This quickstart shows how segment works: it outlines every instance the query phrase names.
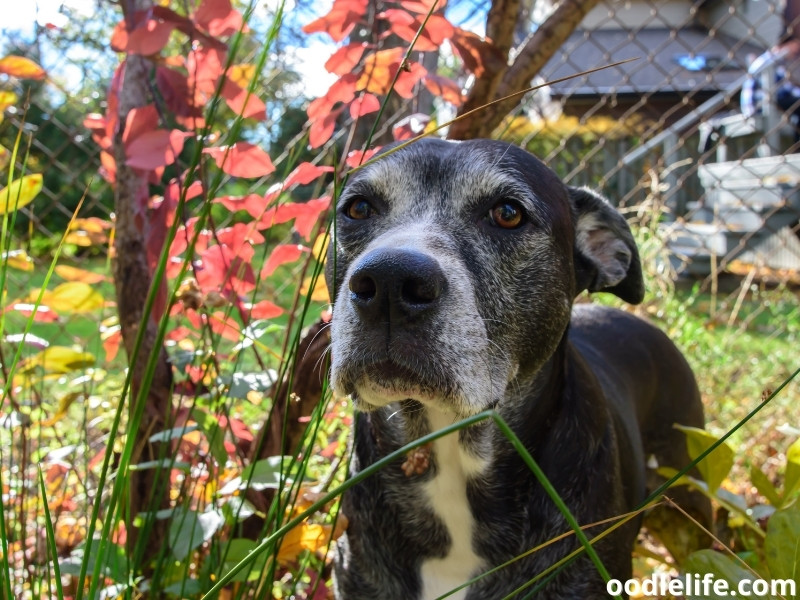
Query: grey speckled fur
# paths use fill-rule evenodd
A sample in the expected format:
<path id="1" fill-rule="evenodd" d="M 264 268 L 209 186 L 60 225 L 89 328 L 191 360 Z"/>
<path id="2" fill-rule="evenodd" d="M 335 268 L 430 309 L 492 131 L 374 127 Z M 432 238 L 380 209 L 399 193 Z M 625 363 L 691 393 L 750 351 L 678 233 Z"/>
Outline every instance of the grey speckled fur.
<path id="1" fill-rule="evenodd" d="M 646 495 L 645 458 L 653 454 L 661 465 L 679 467 L 687 462 L 683 439 L 672 423 L 703 426 L 702 408 L 694 379 L 683 357 L 660 331 L 627 313 L 594 306 L 572 306 L 574 297 L 583 290 L 612 292 L 631 303 L 641 302 L 644 292 L 638 253 L 626 222 L 606 200 L 591 191 L 567 187 L 545 165 L 526 152 L 501 142 L 482 140 L 457 143 L 425 138 L 354 173 L 338 201 L 335 236 L 328 262 L 328 285 L 336 294 L 332 326 L 332 383 L 338 394 L 351 394 L 357 410 L 352 470 L 357 471 L 431 430 L 494 406 L 521 439 L 582 525 L 631 511 Z M 464 563 L 468 580 L 570 530 L 560 513 L 494 423 L 483 422 L 432 448 L 429 467 L 407 476 L 399 462 L 351 489 L 342 500 L 349 527 L 336 549 L 335 582 L 337 597 L 344 599 L 414 600 L 441 590 Z M 574 536 L 567 536 L 483 579 L 453 597 L 482 600 L 504 597 L 577 547 Z M 603 580 L 586 558 L 581 558 L 557 575 L 538 596 L 548 600 L 608 598 Z M 633 522 L 596 546 L 612 577 L 627 579 L 631 574 L 630 553 L 640 524 Z M 525 215 L 520 227 L 504 229 L 486 217 L 495 206 L 510 202 Z"/>

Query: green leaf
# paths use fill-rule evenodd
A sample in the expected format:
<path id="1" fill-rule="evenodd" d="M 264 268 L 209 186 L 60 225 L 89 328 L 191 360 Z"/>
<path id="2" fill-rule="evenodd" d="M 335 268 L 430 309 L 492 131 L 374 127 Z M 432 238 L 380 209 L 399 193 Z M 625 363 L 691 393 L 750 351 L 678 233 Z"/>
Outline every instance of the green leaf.
<path id="1" fill-rule="evenodd" d="M 132 471 L 140 471 L 150 469 L 162 468 L 167 470 L 172 469 L 182 470 L 188 472 L 191 468 L 191 463 L 176 461 L 172 458 L 164 458 L 166 459 L 153 460 L 131 465 L 127 468 Z"/>
<path id="2" fill-rule="evenodd" d="M 108 542 L 105 545 L 105 557 L 100 566 L 101 574 L 117 583 L 127 583 L 129 566 L 127 554 L 124 547 Z M 60 562 L 62 574 L 78 576 L 80 572 L 83 555 L 86 550 L 86 543 L 73 550 L 71 555 Z M 97 554 L 100 549 L 101 540 L 94 538 L 89 546 L 89 553 L 88 564 L 94 566 Z"/>
<path id="3" fill-rule="evenodd" d="M 170 527 L 168 536 L 170 547 L 176 559 L 181 560 L 185 559 L 191 551 L 210 539 L 219 528 L 225 523 L 221 514 L 214 510 L 200 513 L 183 509 L 175 511 Z"/>
<path id="4" fill-rule="evenodd" d="M 177 439 L 181 439 L 186 434 L 196 430 L 200 427 L 196 425 L 188 425 L 180 427 L 176 427 L 153 434 L 149 439 L 151 443 L 172 441 Z"/>
<path id="5" fill-rule="evenodd" d="M 684 562 L 682 572 L 701 575 L 712 574 L 714 582 L 723 580 L 727 582 L 729 590 L 736 590 L 739 582 L 746 579 L 752 581 L 758 578 L 737 561 L 729 556 L 712 550 L 701 550 L 690 555 Z M 731 596 L 728 591 L 723 595 L 714 594 L 713 589 L 706 595 L 703 590 L 694 590 L 700 594 L 685 594 L 686 600 L 729 600 Z M 737 595 L 738 598 L 754 598 L 753 596 Z"/>
<path id="6" fill-rule="evenodd" d="M 198 579 L 191 578 L 187 578 L 170 585 L 163 589 L 164 593 L 172 596 L 176 596 L 180 598 L 184 598 L 201 595 L 205 590 L 205 589 Z"/>
<path id="7" fill-rule="evenodd" d="M 279 489 L 293 480 L 286 476 L 286 463 L 292 459 L 287 456 L 274 456 L 259 460 L 247 466 L 242 472 L 241 479 L 244 483 L 250 482 L 249 488 L 257 491 L 265 489 Z"/>
<path id="8" fill-rule="evenodd" d="M 784 486 L 784 500 L 787 500 L 800 486 L 800 437 L 795 442 L 791 444 L 786 453 L 787 461 Z"/>
<path id="9" fill-rule="evenodd" d="M 247 399 L 249 393 L 253 391 L 260 392 L 264 392 L 270 389 L 277 379 L 277 373 L 271 369 L 266 372 L 250 373 L 234 373 L 230 379 L 221 383 L 228 383 L 228 388 L 226 396 L 233 399 Z"/>
<path id="10" fill-rule="evenodd" d="M 770 517 L 767 528 L 767 534 L 764 549 L 770 574 L 773 579 L 792 579 L 800 583 L 800 506 L 796 503 L 784 509 L 778 511 Z"/>
<path id="11" fill-rule="evenodd" d="M 734 460 L 734 452 L 727 443 L 723 443 L 697 465 L 701 475 L 708 485 L 712 494 L 717 490 L 732 468 Z M 686 434 L 688 453 L 691 459 L 695 459 L 719 440 L 716 436 L 702 429 L 679 425 L 674 426 Z"/>
<path id="12" fill-rule="evenodd" d="M 225 561 L 222 568 L 222 572 L 227 572 L 233 569 L 234 566 L 246 558 L 258 545 L 255 541 L 246 539 L 237 538 L 229 541 L 222 553 L 225 557 Z M 268 556 L 268 552 L 262 552 L 261 555 L 255 558 L 248 568 L 244 569 L 235 575 L 232 581 L 241 582 L 257 579 L 265 568 Z"/>
<path id="13" fill-rule="evenodd" d="M 765 497 L 772 506 L 779 507 L 782 505 L 782 501 L 776 488 L 762 470 L 754 465 L 751 468 L 750 474 L 751 480 L 761 495 Z"/>

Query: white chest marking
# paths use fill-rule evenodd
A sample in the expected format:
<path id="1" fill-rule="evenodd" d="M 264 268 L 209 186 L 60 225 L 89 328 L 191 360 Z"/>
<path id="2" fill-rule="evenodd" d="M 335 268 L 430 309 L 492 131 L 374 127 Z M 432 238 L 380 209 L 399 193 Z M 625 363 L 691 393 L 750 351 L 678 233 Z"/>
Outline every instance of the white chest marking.
<path id="1" fill-rule="evenodd" d="M 433 451 L 437 466 L 437 475 L 423 487 L 429 503 L 438 518 L 444 523 L 452 543 L 446 557 L 426 560 L 421 566 L 422 591 L 421 600 L 432 600 L 446 593 L 480 573 L 482 561 L 472 548 L 472 536 L 475 524 L 469 505 L 466 486 L 468 479 L 481 473 L 487 466 L 485 462 L 470 455 L 460 448 L 457 431 L 434 442 Z M 436 431 L 453 423 L 453 418 L 429 407 L 428 416 L 432 430 Z M 467 588 L 447 597 L 453 600 L 463 600 L 466 596 Z"/>

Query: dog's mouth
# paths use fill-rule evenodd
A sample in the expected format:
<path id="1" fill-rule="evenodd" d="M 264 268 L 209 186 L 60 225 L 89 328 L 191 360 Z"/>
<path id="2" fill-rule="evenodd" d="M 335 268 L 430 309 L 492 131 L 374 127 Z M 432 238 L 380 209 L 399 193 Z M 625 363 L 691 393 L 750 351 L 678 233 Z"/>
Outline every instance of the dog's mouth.
<path id="1" fill-rule="evenodd" d="M 415 369 L 390 359 L 385 359 L 361 365 L 357 368 L 347 369 L 345 392 L 350 393 L 359 408 L 365 409 L 381 407 L 391 403 L 406 400 L 415 400 L 424 404 L 451 404 L 458 395 L 454 385 L 443 376 L 420 369 Z"/>

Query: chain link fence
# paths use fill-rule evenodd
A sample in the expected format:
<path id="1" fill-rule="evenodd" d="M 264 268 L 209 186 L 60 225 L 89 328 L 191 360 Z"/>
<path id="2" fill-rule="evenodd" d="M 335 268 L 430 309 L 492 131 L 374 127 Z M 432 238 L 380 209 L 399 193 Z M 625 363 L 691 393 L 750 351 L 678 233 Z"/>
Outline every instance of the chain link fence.
<path id="1" fill-rule="evenodd" d="M 783 26 L 781 0 L 738 0 L 732 3 L 713 0 L 633 0 L 626 2 L 605 1 L 596 7 L 542 71 L 536 83 L 544 83 L 598 66 L 632 58 L 622 65 L 551 85 L 531 94 L 498 135 L 523 145 L 541 157 L 570 184 L 597 186 L 643 227 L 649 263 L 661 286 L 686 290 L 682 298 L 714 323 L 758 331 L 774 338 L 796 340 L 800 331 L 797 291 L 800 284 L 800 154 L 795 154 L 798 133 L 792 121 L 797 106 L 781 109 L 775 103 L 777 90 L 775 64 L 752 70 L 759 56 L 778 42 Z M 49 82 L 15 89 L 21 98 L 29 98 L 30 108 L 10 107 L 0 125 L 0 141 L 9 148 L 19 130 L 32 134 L 27 169 L 45 174 L 43 197 L 22 210 L 15 227 L 19 248 L 27 248 L 37 264 L 33 271 L 10 271 L 10 289 L 22 297 L 36 286 L 48 254 L 84 194 L 80 217 L 110 218 L 113 192 L 98 174 L 102 166 L 99 151 L 81 121 L 86 114 L 101 111 L 116 57 L 103 43 L 65 34 L 42 26 L 30 35 L 8 35 L 2 51 L 24 53 L 37 60 L 50 72 Z M 269 123 L 247 135 L 270 150 L 279 172 L 303 133 L 303 76 L 287 76 L 278 56 L 262 92 L 268 106 Z M 78 266 L 105 265 L 108 232 L 84 232 L 86 243 L 71 237 L 70 260 Z M 453 0 L 449 5 L 468 23 L 479 23 L 488 6 L 482 3 Z M 760 101 L 749 114 L 740 109 L 741 89 L 757 89 Z M 525 13 L 532 28 L 549 6 L 527 2 Z M 106 4 L 92 19 L 113 23 L 119 18 L 114 5 Z M 303 6 L 297 6 L 291 23 L 303 25 Z M 291 55 L 292 42 L 283 42 L 285 55 Z M 320 69 L 325 57 L 317 57 Z"/>

